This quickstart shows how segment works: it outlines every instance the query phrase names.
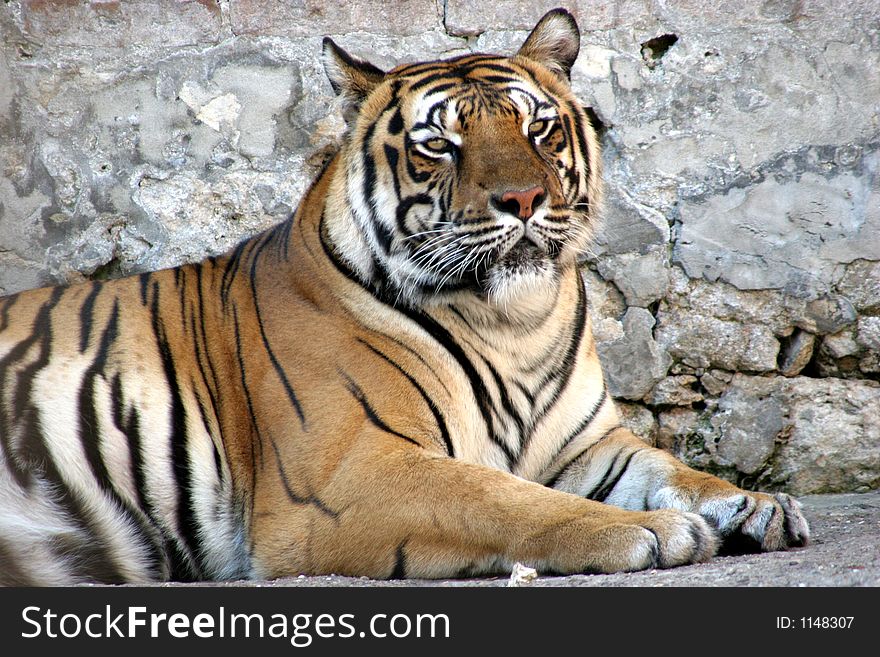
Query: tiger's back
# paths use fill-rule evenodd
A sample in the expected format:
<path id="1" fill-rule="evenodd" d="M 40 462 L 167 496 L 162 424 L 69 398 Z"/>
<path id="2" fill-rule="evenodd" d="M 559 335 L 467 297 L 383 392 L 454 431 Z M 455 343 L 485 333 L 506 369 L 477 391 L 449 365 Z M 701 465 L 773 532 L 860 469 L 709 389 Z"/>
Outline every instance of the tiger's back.
<path id="1" fill-rule="evenodd" d="M 213 329 L 213 318 L 205 311 L 201 288 L 203 265 L 112 281 L 30 291 L 1 300 L 0 345 L 0 539 L 6 583 L 98 581 L 115 582 L 245 575 L 247 566 L 242 529 L 234 511 L 232 478 L 219 433 L 217 383 L 211 379 L 210 362 L 216 355 L 205 333 Z"/>

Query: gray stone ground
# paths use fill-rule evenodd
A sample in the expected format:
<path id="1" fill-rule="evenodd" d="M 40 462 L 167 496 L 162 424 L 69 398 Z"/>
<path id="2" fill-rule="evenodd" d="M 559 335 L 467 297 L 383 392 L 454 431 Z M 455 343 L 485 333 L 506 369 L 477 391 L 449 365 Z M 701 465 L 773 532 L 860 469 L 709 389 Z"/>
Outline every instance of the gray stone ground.
<path id="1" fill-rule="evenodd" d="M 801 498 L 812 530 L 812 542 L 805 548 L 782 552 L 753 555 L 717 557 L 707 563 L 671 569 L 609 575 L 579 575 L 560 577 L 540 577 L 523 586 L 544 587 L 702 587 L 715 586 L 738 587 L 823 587 L 880 586 L 880 491 L 862 494 L 813 495 Z M 302 576 L 262 582 L 234 582 L 228 586 L 315 587 L 383 587 L 420 586 L 495 587 L 508 586 L 509 578 L 501 577 L 452 580 L 410 580 L 382 581 L 333 575 L 312 577 Z"/>

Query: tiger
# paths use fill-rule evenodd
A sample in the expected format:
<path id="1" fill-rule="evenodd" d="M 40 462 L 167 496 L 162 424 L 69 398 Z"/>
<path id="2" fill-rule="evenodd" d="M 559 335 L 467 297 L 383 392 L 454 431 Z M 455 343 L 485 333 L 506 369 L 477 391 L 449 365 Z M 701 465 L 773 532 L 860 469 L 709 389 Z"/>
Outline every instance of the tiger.
<path id="1" fill-rule="evenodd" d="M 0 582 L 6 585 L 264 580 L 304 574 L 335 574 L 385 579 L 474 577 L 505 572 L 518 562 L 550 574 L 605 573 L 672 567 L 708 561 L 720 550 L 771 551 L 806 545 L 810 531 L 799 502 L 787 494 L 752 492 L 691 468 L 625 429 L 608 390 L 592 331 L 581 263 L 598 226 L 602 195 L 601 155 L 595 127 L 571 90 L 570 74 L 581 45 L 574 16 L 560 8 L 545 14 L 513 56 L 478 53 L 381 69 L 324 39 L 323 63 L 348 125 L 339 145 L 291 217 L 223 254 L 171 269 L 20 292 L 0 301 Z"/>

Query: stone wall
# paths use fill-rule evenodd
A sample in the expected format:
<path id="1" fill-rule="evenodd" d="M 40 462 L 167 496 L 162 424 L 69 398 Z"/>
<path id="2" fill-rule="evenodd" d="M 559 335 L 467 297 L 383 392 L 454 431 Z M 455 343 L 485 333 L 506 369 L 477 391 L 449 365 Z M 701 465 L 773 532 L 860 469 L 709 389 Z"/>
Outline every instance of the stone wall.
<path id="1" fill-rule="evenodd" d="M 746 485 L 803 492 L 864 491 L 880 484 L 880 0 L 749 0 L 708 4 L 691 0 L 499 0 L 489 3 L 460 0 L 353 0 L 347 3 L 252 0 L 144 0 L 140 1 L 4 0 L 0 13 L 0 294 L 51 283 L 110 277 L 177 264 L 218 252 L 289 215 L 343 125 L 318 58 L 324 34 L 380 65 L 478 50 L 512 53 L 544 10 L 563 4 L 575 12 L 584 33 L 572 84 L 601 126 L 608 186 L 604 228 L 587 264 L 594 320 L 613 391 L 635 431 L 688 461 Z"/>

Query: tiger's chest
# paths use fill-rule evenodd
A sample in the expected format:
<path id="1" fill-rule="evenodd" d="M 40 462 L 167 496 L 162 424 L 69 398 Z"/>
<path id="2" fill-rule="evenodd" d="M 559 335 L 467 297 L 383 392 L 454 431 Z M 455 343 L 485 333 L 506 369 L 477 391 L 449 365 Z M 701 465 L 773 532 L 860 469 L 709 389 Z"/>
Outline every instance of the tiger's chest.
<path id="1" fill-rule="evenodd" d="M 467 385 L 459 387 L 465 392 L 450 400 L 451 413 L 467 418 L 457 437 L 457 457 L 510 472 L 537 481 L 572 430 L 573 420 L 580 417 L 589 399 L 601 393 L 601 380 L 591 380 L 578 358 L 568 354 L 568 345 L 573 336 L 566 340 L 561 337 L 548 345 L 531 344 L 527 341 L 493 347 L 484 343 L 478 348 L 470 341 L 463 341 L 467 362 L 464 368 Z"/>
<path id="2" fill-rule="evenodd" d="M 431 393 L 442 419 L 456 458 L 497 468 L 533 480 L 540 480 L 563 448 L 577 438 L 586 418 L 598 408 L 606 393 L 587 318 L 583 311 L 579 275 L 569 281 L 571 289 L 562 288 L 544 312 L 519 323 L 468 311 L 467 307 L 453 307 L 433 312 L 430 318 L 413 313 L 420 330 L 408 335 L 413 353 L 417 353 L 427 381 L 433 385 Z"/>

